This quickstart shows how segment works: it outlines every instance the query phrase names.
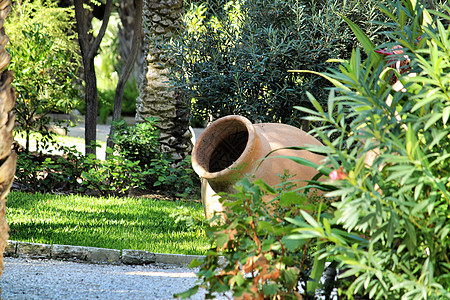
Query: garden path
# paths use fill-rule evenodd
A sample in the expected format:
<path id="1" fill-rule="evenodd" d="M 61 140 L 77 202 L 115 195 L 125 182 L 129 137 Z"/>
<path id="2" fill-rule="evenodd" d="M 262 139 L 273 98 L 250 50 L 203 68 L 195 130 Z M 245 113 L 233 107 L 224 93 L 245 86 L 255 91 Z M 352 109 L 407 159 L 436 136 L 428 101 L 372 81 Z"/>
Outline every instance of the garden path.
<path id="1" fill-rule="evenodd" d="M 106 142 L 108 135 L 110 131 L 110 125 L 101 124 L 97 124 L 97 141 L 101 142 L 101 147 L 97 149 L 97 157 L 103 161 L 105 157 Z M 73 137 L 84 138 L 85 123 L 78 123 L 77 126 L 73 127 L 68 130 L 67 135 Z M 194 144 L 196 139 L 203 131 L 203 128 L 192 128 L 193 137 L 192 140 Z M 77 146 L 78 151 L 84 153 L 84 144 Z"/>
<path id="2" fill-rule="evenodd" d="M 90 264 L 46 259 L 40 260 L 36 259 L 16 258 L 6 257 L 3 275 L 0 280 L 1 299 L 6 300 L 11 299 L 18 300 L 25 299 L 44 300 L 59 299 L 107 299 L 111 300 L 122 299 L 174 299 L 172 294 L 184 291 L 195 284 L 196 276 L 192 269 L 178 266 L 161 264 L 143 265 L 106 265 Z M 204 299 L 204 292 L 201 291 L 190 299 Z"/>

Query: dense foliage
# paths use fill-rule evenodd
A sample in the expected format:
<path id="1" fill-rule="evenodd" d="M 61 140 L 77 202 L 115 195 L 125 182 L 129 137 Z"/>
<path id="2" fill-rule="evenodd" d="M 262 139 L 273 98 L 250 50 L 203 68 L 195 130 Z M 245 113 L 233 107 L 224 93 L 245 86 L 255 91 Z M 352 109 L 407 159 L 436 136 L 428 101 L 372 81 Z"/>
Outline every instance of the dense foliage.
<path id="1" fill-rule="evenodd" d="M 11 56 L 9 67 L 14 73 L 14 79 L 13 83 L 18 96 L 14 110 L 17 118 L 16 126 L 26 134 L 28 151 L 30 131 L 37 131 L 45 135 L 49 135 L 49 127 L 50 119 L 47 115 L 53 112 L 69 112 L 77 103 L 80 97 L 75 83 L 80 62 L 75 39 L 76 35 L 72 32 L 73 20 L 73 13 L 68 9 L 58 8 L 53 1 L 28 1 L 18 2 L 13 6 L 13 11 L 7 19 L 7 33 L 10 38 L 8 49 Z"/>
<path id="2" fill-rule="evenodd" d="M 320 286 L 325 300 L 329 298 L 333 286 L 334 276 L 326 279 L 322 285 L 318 281 L 322 273 L 313 273 L 313 260 L 311 255 L 317 247 L 314 239 L 304 240 L 300 243 L 288 238 L 294 231 L 296 226 L 288 222 L 287 218 L 300 215 L 302 209 L 308 208 L 312 212 L 321 209 L 325 210 L 329 204 L 325 198 L 309 195 L 303 191 L 297 190 L 295 186 L 287 180 L 279 186 L 272 188 L 260 180 L 251 183 L 247 178 L 238 183 L 236 187 L 237 193 L 220 199 L 227 209 L 223 214 L 218 214 L 211 220 L 213 225 L 207 232 L 213 246 L 203 261 L 194 261 L 191 266 L 201 266 L 197 275 L 201 282 L 185 292 L 178 295 L 184 299 L 196 293 L 200 287 L 207 289 L 206 299 L 214 299 L 217 294 L 233 293 L 233 299 L 314 299 L 315 290 Z M 273 197 L 271 201 L 267 203 L 267 197 Z"/>
<path id="3" fill-rule="evenodd" d="M 348 243 L 339 235 L 329 231 L 325 220 L 301 226 L 298 230 L 332 243 L 320 253 L 320 257 L 332 256 L 339 259 L 347 270 L 341 277 L 355 276 L 346 294 L 362 293 L 377 299 L 442 299 L 450 297 L 449 222 L 450 189 L 449 182 L 449 133 L 448 122 L 450 111 L 449 85 L 450 47 L 450 27 L 445 28 L 440 20 L 433 21 L 429 11 L 414 1 L 402 1 L 381 9 L 390 17 L 389 43 L 377 47 L 377 51 L 387 56 L 385 60 L 375 51 L 375 46 L 350 22 L 370 58 L 363 60 L 358 49 L 353 51 L 351 59 L 342 63 L 340 70 L 327 74 L 337 88 L 338 95 L 330 94 L 328 112 L 323 111 L 315 100 L 311 97 L 318 111 L 312 119 L 323 122 L 324 126 L 315 130 L 327 146 L 328 163 L 345 175 L 332 184 L 338 189 L 328 195 L 339 199 L 334 205 L 337 213 L 327 223 L 340 225 L 350 234 L 362 238 L 358 243 Z M 450 20 L 450 7 L 445 7 L 444 13 L 433 13 L 446 21 Z M 339 137 L 330 141 L 329 135 L 331 131 Z"/>
<path id="4" fill-rule="evenodd" d="M 198 197 L 200 185 L 199 178 L 194 172 L 190 163 L 190 157 L 176 164 L 170 156 L 160 152 L 158 143 L 159 133 L 155 126 L 156 119 L 149 119 L 144 122 L 133 126 L 128 126 L 122 121 L 115 124 L 117 130 L 113 137 L 115 144 L 115 149 L 106 148 L 107 156 L 106 160 L 97 159 L 90 155 L 86 156 L 76 150 L 75 146 L 70 147 L 60 146 L 58 141 L 54 140 L 45 141 L 40 138 L 41 147 L 47 149 L 48 154 L 39 152 L 33 153 L 28 153 L 18 146 L 16 150 L 19 156 L 15 181 L 15 185 L 22 190 L 36 192 L 48 192 L 85 193 L 106 196 L 110 195 L 125 196 L 133 192 L 155 192 L 174 197 L 181 197 L 189 199 Z M 53 148 L 63 155 L 52 155 Z"/>
<path id="5" fill-rule="evenodd" d="M 292 108 L 296 105 L 310 106 L 304 91 L 310 91 L 319 99 L 326 98 L 324 88 L 330 84 L 322 78 L 308 74 L 296 74 L 287 72 L 293 69 L 305 69 L 317 71 L 325 71 L 328 65 L 326 61 L 331 58 L 348 58 L 352 48 L 356 44 L 356 40 L 338 14 L 346 15 L 362 27 L 372 37 L 376 37 L 382 26 L 370 22 L 379 18 L 380 14 L 375 9 L 375 4 L 380 1 L 295 1 L 253 0 L 231 1 L 193 2 L 184 19 L 185 27 L 168 47 L 168 55 L 174 59 L 176 63 L 171 75 L 172 81 L 192 111 L 193 118 L 207 120 L 231 114 L 243 115 L 253 121 L 276 122 L 299 125 L 301 112 Z"/>
<path id="6" fill-rule="evenodd" d="M 375 46 L 357 25 L 345 18 L 364 48 L 365 56 L 357 47 L 348 60 L 337 60 L 341 67 L 319 74 L 337 86 L 329 95 L 326 110 L 311 94 L 307 95 L 315 109 L 299 108 L 312 116 L 307 119 L 321 125 L 312 130 L 326 146 L 308 149 L 328 156 L 324 164 L 317 167 L 320 172 L 329 176 L 329 180 L 315 183 L 315 187 L 327 191 L 326 195 L 332 202 L 328 209 L 317 204 L 316 209 L 301 206 L 299 211 L 265 224 L 260 222 L 266 215 L 256 203 L 261 192 L 244 181 L 237 186 L 237 196 L 226 196 L 236 202 L 229 204 L 230 211 L 254 209 L 257 214 L 235 219 L 226 213 L 225 225 L 215 230 L 215 240 L 222 249 L 212 249 L 200 264 L 199 284 L 182 296 L 192 294 L 201 285 L 210 293 L 230 291 L 239 299 L 293 298 L 318 297 L 317 284 L 308 285 L 301 296 L 292 291 L 288 296 L 283 288 L 287 278 L 281 275 L 285 267 L 274 254 L 287 242 L 291 249 L 310 243 L 316 244 L 309 283 L 314 283 L 323 272 L 328 261 L 338 268 L 338 280 L 335 291 L 344 299 L 450 299 L 449 218 L 450 205 L 449 146 L 450 100 L 449 96 L 450 40 L 450 7 L 446 6 L 439 12 L 426 10 L 421 4 L 414 1 L 398 1 L 379 8 L 389 17 L 388 42 Z M 287 233 L 277 241 L 267 243 L 267 251 L 254 258 L 256 248 L 264 249 L 262 241 L 271 236 Z M 282 207 L 283 192 L 279 198 L 275 194 L 272 202 L 274 216 Z M 229 260 L 222 266 L 217 259 L 221 253 Z M 272 189 L 257 181 L 256 185 L 268 192 Z M 291 203 L 302 202 L 301 197 L 294 197 Z M 279 231 L 275 230 L 280 223 L 287 222 Z M 301 253 L 293 258 L 303 257 Z M 235 270 L 229 265 L 235 263 Z"/>

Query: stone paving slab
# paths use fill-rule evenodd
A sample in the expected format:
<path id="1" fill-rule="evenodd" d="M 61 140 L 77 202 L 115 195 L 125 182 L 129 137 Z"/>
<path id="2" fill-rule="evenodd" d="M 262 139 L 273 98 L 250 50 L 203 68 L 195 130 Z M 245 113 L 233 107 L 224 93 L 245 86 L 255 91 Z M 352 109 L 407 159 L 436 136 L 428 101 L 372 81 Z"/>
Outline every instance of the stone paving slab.
<path id="1" fill-rule="evenodd" d="M 117 265 L 121 264 L 142 265 L 160 263 L 182 266 L 187 266 L 195 259 L 200 259 L 205 256 L 198 255 L 168 254 L 162 253 L 154 253 L 146 251 L 126 249 L 122 250 L 93 247 L 64 245 L 54 244 L 53 245 L 14 241 L 8 241 L 4 254 L 5 257 L 21 257 L 39 259 L 49 259 L 77 261 L 100 264 L 112 264 Z"/>

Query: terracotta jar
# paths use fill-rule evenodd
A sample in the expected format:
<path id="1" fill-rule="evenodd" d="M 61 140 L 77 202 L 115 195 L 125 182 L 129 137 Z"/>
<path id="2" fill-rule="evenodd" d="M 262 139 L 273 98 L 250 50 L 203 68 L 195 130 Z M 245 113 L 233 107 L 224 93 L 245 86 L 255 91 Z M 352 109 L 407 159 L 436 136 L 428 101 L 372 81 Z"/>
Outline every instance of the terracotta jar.
<path id="1" fill-rule="evenodd" d="M 202 199 L 207 218 L 212 217 L 214 211 L 224 211 L 216 192 L 234 192 L 233 185 L 249 173 L 255 180 L 260 178 L 272 186 L 281 183 L 280 175 L 284 175 L 285 170 L 289 170 L 289 175 L 296 175 L 289 180 L 298 180 L 297 186 L 306 185 L 304 181 L 312 179 L 318 172 L 313 168 L 301 165 L 286 158 L 269 158 L 273 156 L 296 156 L 320 164 L 324 157 L 305 150 L 293 150 L 283 149 L 273 153 L 258 166 L 261 161 L 270 151 L 284 147 L 313 145 L 318 146 L 323 146 L 319 141 L 299 128 L 279 123 L 270 123 L 252 124 L 247 118 L 240 116 L 232 115 L 221 118 L 210 124 L 198 138 L 192 153 L 192 164 L 195 171 L 202 179 Z"/>

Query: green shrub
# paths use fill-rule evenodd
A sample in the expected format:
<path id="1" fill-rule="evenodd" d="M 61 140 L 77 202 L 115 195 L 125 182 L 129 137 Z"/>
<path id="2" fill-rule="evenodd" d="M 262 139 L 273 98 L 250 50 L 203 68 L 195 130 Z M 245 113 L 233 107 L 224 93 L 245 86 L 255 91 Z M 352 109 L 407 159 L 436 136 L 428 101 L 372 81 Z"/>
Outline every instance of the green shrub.
<path id="1" fill-rule="evenodd" d="M 434 20 L 421 4 L 414 1 L 396 1 L 388 7 L 380 5 L 380 9 L 390 18 L 389 42 L 376 47 L 352 21 L 346 19 L 367 54 L 362 56 L 359 49 L 354 50 L 349 60 L 339 60 L 340 68 L 321 74 L 337 87 L 329 95 L 326 111 L 311 94 L 307 95 L 315 109 L 299 108 L 311 116 L 307 119 L 321 125 L 312 131 L 324 141 L 325 147 L 310 147 L 309 150 L 327 155 L 327 160 L 317 168 L 321 173 L 329 175 L 330 180 L 319 182 L 312 181 L 310 186 L 324 190 L 331 204 L 331 209 L 318 205 L 315 210 L 303 205 L 301 197 L 285 192 L 272 196 L 282 206 L 283 195 L 289 195 L 285 203 L 298 204 L 299 213 L 290 213 L 275 219 L 268 218 L 259 199 L 262 191 L 274 194 L 273 189 L 257 181 L 254 187 L 245 179 L 236 186 L 238 192 L 226 206 L 231 212 L 212 234 L 218 248 L 210 251 L 203 263 L 198 263 L 200 283 L 179 296 L 187 297 L 202 287 L 206 288 L 208 298 L 214 292 L 232 292 L 234 297 L 244 299 L 322 297 L 318 280 L 328 261 L 339 268 L 338 294 L 347 299 L 450 299 L 449 223 L 450 187 L 449 163 L 450 135 L 448 124 L 450 113 L 449 80 L 450 56 L 450 26 L 445 27 L 440 20 Z M 280 249 L 295 249 L 306 244 L 313 244 L 317 247 L 311 255 L 313 260 L 303 296 L 297 295 L 293 289 L 284 294 L 288 276 L 281 276 L 285 267 L 273 253 Z M 450 7 L 444 6 L 445 12 L 432 12 L 449 24 Z M 300 255 L 293 253 L 294 266 L 298 268 Z M 274 205 L 273 216 L 279 213 L 278 206 Z M 224 262 L 219 263 L 219 255 L 225 256 Z M 253 265 L 249 264 L 249 257 L 255 257 Z M 374 50 L 386 53 L 385 59 Z"/>
<path id="2" fill-rule="evenodd" d="M 299 125 L 301 112 L 292 108 L 296 105 L 310 106 L 305 91 L 311 91 L 319 100 L 326 98 L 324 89 L 330 85 L 326 80 L 310 74 L 294 74 L 287 71 L 294 69 L 306 69 L 314 71 L 325 71 L 328 65 L 326 61 L 331 58 L 348 58 L 352 48 L 356 44 L 356 40 L 338 14 L 343 14 L 360 24 L 371 37 L 377 37 L 381 26 L 371 23 L 381 15 L 374 9 L 376 1 L 306 1 L 245 0 L 241 1 L 208 1 L 206 5 L 192 3 L 184 21 L 185 27 L 172 42 L 166 45 L 169 57 L 173 57 L 176 63 L 171 75 L 172 82 L 192 110 L 192 118 L 205 120 L 231 114 L 243 115 L 253 121 L 276 122 Z"/>
<path id="3" fill-rule="evenodd" d="M 127 196 L 130 190 L 130 189 L 141 188 L 141 189 L 145 187 L 145 178 L 148 173 L 139 166 L 139 161 L 132 161 L 120 155 L 114 154 L 110 147 L 106 150 L 109 155 L 105 161 L 102 161 L 94 158 L 94 156 L 88 156 L 86 163 L 91 167 L 81 174 L 82 186 L 103 196 Z"/>
<path id="4" fill-rule="evenodd" d="M 118 150 L 121 155 L 132 161 L 138 161 L 140 166 L 143 168 L 151 164 L 152 160 L 160 157 L 159 142 L 159 131 L 156 125 L 158 119 L 151 117 L 140 123 L 138 123 L 132 126 L 128 126 L 123 120 L 117 122 L 113 124 L 114 128 L 114 132 L 112 139 Z"/>
<path id="5" fill-rule="evenodd" d="M 330 175 L 330 185 L 336 189 L 327 195 L 339 199 L 333 203 L 335 214 L 322 219 L 305 218 L 307 222 L 290 221 L 298 226 L 292 238 L 302 243 L 315 236 L 322 245 L 315 255 L 317 261 L 333 258 L 340 262 L 341 278 L 346 278 L 350 284 L 340 292 L 349 298 L 358 294 L 370 299 L 448 299 L 450 295 L 450 248 L 449 235 L 450 175 L 449 171 L 450 133 L 448 124 L 450 113 L 449 81 L 450 67 L 450 26 L 445 27 L 440 19 L 434 20 L 418 1 L 396 1 L 388 7 L 379 6 L 390 18 L 390 30 L 386 33 L 391 42 L 375 47 L 355 25 L 348 21 L 361 41 L 368 58 L 363 60 L 359 49 L 354 50 L 349 60 L 341 61 L 340 71 L 332 70 L 325 74 L 336 86 L 336 92 L 330 93 L 327 112 L 310 94 L 310 98 L 316 110 L 302 109 L 313 115 L 309 119 L 324 125 L 314 129 L 315 134 L 323 140 L 326 146 L 322 151 L 328 155 L 327 165 L 335 169 Z M 432 13 L 449 23 L 450 8 L 446 5 L 442 11 Z M 386 54 L 385 60 L 375 49 Z M 393 82 L 401 86 L 394 89 Z"/>
<path id="6" fill-rule="evenodd" d="M 237 193 L 220 199 L 227 209 L 223 215 L 216 215 L 211 221 L 212 226 L 207 232 L 214 248 L 207 252 L 206 256 L 203 260 L 193 262 L 191 266 L 201 267 L 197 273 L 200 283 L 178 296 L 185 298 L 195 294 L 200 287 L 205 288 L 207 292 L 206 298 L 210 299 L 216 295 L 231 292 L 235 299 L 309 299 L 314 298 L 315 291 L 320 285 L 318 280 L 322 274 L 312 274 L 313 260 L 311 256 L 315 247 L 314 239 L 304 240 L 300 243 L 288 238 L 296 227 L 292 224 L 286 221 L 286 218 L 302 218 L 300 210 L 307 207 L 313 212 L 327 209 L 326 199 L 321 197 L 314 197 L 298 190 L 288 181 L 278 187 L 270 187 L 261 180 L 251 183 L 248 179 L 244 179 L 236 185 Z M 267 196 L 271 197 L 272 201 L 262 200 Z"/>
<path id="7" fill-rule="evenodd" d="M 79 102 L 79 93 L 75 83 L 80 62 L 75 37 L 71 31 L 73 14 L 70 10 L 58 8 L 54 2 L 41 0 L 32 2 L 27 0 L 22 3 L 17 1 L 13 7 L 13 11 L 7 19 L 7 33 L 10 39 L 8 49 L 11 56 L 9 67 L 14 73 L 14 79 L 13 84 L 18 96 L 14 110 L 16 117 L 16 126 L 25 132 L 27 141 L 27 151 L 29 144 L 29 136 L 32 131 L 38 131 L 44 134 L 48 133 L 50 119 L 47 114 L 54 112 L 68 112 Z"/>
<path id="8" fill-rule="evenodd" d="M 168 154 L 160 152 L 159 147 L 159 131 L 156 126 L 157 118 L 148 118 L 143 122 L 129 127 L 123 120 L 112 125 L 116 128 L 112 138 L 117 148 L 118 153 L 124 158 L 133 162 L 137 162 L 139 167 L 146 172 L 143 178 L 146 184 L 146 189 L 157 189 L 179 197 L 195 197 L 199 195 L 200 180 L 193 170 L 191 164 L 189 156 L 177 164 Z"/>
<path id="9" fill-rule="evenodd" d="M 168 155 L 159 151 L 159 132 L 156 127 L 156 119 L 150 118 L 144 122 L 129 127 L 123 120 L 114 124 L 116 130 L 113 136 L 115 144 L 115 149 L 106 148 L 107 156 L 104 161 L 85 156 L 76 150 L 75 146 L 71 147 L 60 146 L 54 135 L 33 135 L 40 151 L 28 153 L 19 147 L 15 147 L 19 155 L 15 180 L 15 184 L 20 190 L 36 192 L 47 192 L 86 193 L 96 195 L 126 196 L 132 190 L 141 190 L 145 192 L 157 192 L 185 199 L 199 198 L 200 189 L 200 180 L 193 170 L 189 156 L 180 162 L 176 162 Z"/>
<path id="10" fill-rule="evenodd" d="M 14 183 L 21 191 L 36 192 L 76 192 L 80 191 L 79 179 L 81 180 L 82 172 L 90 168 L 81 153 L 76 150 L 75 147 L 57 146 L 53 143 L 57 150 L 64 153 L 62 156 L 58 155 L 34 153 L 28 153 L 19 149 L 15 149 L 18 157 Z"/>
<path id="11" fill-rule="evenodd" d="M 201 184 L 199 176 L 194 171 L 191 164 L 191 156 L 188 156 L 181 161 L 176 163 L 171 156 L 163 153 L 159 157 L 152 160 L 147 170 L 149 174 L 151 182 L 154 188 L 164 191 L 169 194 L 173 195 L 177 197 L 186 199 L 199 197 Z"/>

